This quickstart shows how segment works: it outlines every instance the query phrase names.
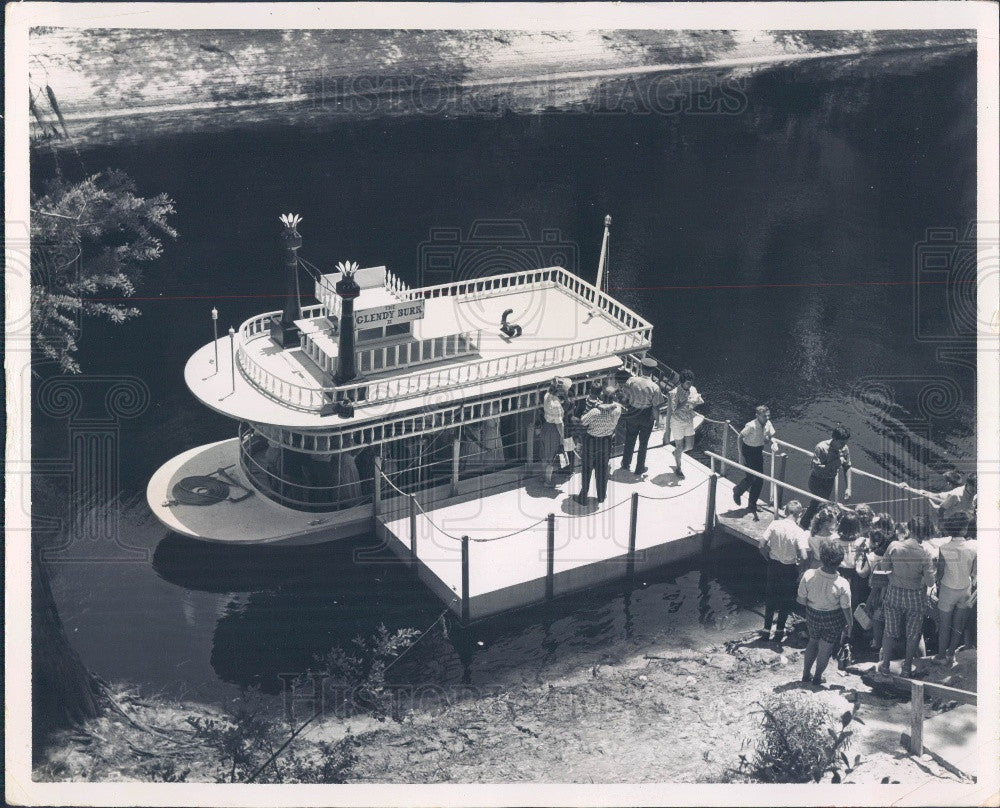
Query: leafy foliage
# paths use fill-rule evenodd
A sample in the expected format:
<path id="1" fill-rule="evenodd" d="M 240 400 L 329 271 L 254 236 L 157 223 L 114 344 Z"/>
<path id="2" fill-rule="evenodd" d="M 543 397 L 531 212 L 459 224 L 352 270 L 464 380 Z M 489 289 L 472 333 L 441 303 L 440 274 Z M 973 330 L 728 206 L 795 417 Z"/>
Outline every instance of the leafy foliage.
<path id="1" fill-rule="evenodd" d="M 389 665 L 414 643 L 420 633 L 415 629 L 402 629 L 390 634 L 384 625 L 380 625 L 376 633 L 366 640 L 359 636 L 352 641 L 357 651 L 352 653 L 338 647 L 317 658 L 319 669 L 309 675 L 321 674 L 330 685 L 349 690 L 354 707 L 380 721 L 390 718 L 400 721 L 399 706 L 386 687 L 386 671 Z"/>
<path id="2" fill-rule="evenodd" d="M 269 717 L 258 691 L 250 690 L 230 706 L 227 716 L 217 719 L 189 718 L 197 739 L 214 751 L 219 762 L 218 782 L 343 783 L 356 759 L 354 740 L 350 735 L 335 742 L 324 741 L 310 748 L 296 749 L 290 744 L 305 725 L 290 733 L 289 727 Z M 353 709 L 382 721 L 389 717 L 400 721 L 400 708 L 386 684 L 386 671 L 416 640 L 420 633 L 414 629 L 402 629 L 391 633 L 381 624 L 376 633 L 367 639 L 358 636 L 353 642 L 355 651 L 349 652 L 337 647 L 317 659 L 319 670 L 309 672 L 300 681 L 319 675 L 326 683 L 351 692 Z"/>
<path id="3" fill-rule="evenodd" d="M 31 300 L 32 344 L 46 357 L 58 362 L 62 372 L 81 372 L 76 356 L 82 316 L 97 316 L 118 323 L 139 315 L 139 310 L 116 301 L 133 295 L 143 267 L 162 255 L 162 239 L 177 237 L 167 218 L 174 212 L 174 202 L 163 193 L 149 199 L 139 196 L 134 182 L 122 171 L 108 170 L 72 184 L 61 177 L 48 183 L 42 195 L 32 195 L 31 208 L 32 275 Z"/>
<path id="4" fill-rule="evenodd" d="M 800 691 L 791 691 L 771 696 L 761 704 L 761 730 L 750 755 L 741 755 L 739 768 L 732 773 L 735 777 L 753 782 L 774 783 L 798 783 L 819 782 L 827 772 L 832 775 L 832 782 L 839 783 L 861 763 L 861 757 L 857 755 L 851 760 L 846 753 L 850 746 L 853 733 L 848 727 L 852 722 L 863 723 L 857 716 L 858 704 L 837 719 L 826 704 Z"/>
<path id="5" fill-rule="evenodd" d="M 250 690 L 230 706 L 227 717 L 219 719 L 190 718 L 189 722 L 194 729 L 196 738 L 215 753 L 220 765 L 216 780 L 222 783 L 245 782 L 266 763 L 266 768 L 257 778 L 257 782 L 290 783 L 343 783 L 356 758 L 353 749 L 353 739 L 348 737 L 336 742 L 320 742 L 314 750 L 302 752 L 291 749 L 283 755 L 275 756 L 275 752 L 287 739 L 287 728 L 268 716 L 258 691 Z M 166 775 L 175 775 L 171 769 Z"/>

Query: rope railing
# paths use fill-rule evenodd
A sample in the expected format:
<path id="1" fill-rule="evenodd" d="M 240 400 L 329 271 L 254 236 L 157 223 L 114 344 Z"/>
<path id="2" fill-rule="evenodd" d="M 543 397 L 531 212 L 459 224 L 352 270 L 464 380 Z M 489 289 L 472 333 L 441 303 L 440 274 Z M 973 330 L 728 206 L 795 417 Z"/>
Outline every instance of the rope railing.
<path id="1" fill-rule="evenodd" d="M 723 464 L 731 466 L 753 476 L 774 484 L 784 489 L 795 493 L 810 500 L 815 500 L 841 509 L 846 511 L 853 512 L 854 508 L 819 496 L 784 481 L 757 471 L 737 462 L 721 456 L 713 452 L 706 452 L 707 456 Z"/>

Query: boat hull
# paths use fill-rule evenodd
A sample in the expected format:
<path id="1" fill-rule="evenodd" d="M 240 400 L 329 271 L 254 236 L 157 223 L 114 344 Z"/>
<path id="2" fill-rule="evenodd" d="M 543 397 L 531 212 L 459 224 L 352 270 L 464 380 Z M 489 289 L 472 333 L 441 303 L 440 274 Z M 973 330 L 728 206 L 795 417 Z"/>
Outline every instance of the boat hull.
<path id="1" fill-rule="evenodd" d="M 301 512 L 275 503 L 258 491 L 239 465 L 239 438 L 233 438 L 194 448 L 174 457 L 154 473 L 147 486 L 147 500 L 152 513 L 168 529 L 183 536 L 216 543 L 242 545 L 307 545 L 373 535 L 373 512 L 371 504 L 330 512 Z M 175 485 L 185 477 L 209 475 L 225 483 L 227 475 L 239 485 L 229 485 L 229 498 L 205 505 L 186 504 L 176 501 Z M 238 501 L 247 491 L 253 492 Z M 225 469 L 225 475 L 219 474 L 219 469 Z"/>

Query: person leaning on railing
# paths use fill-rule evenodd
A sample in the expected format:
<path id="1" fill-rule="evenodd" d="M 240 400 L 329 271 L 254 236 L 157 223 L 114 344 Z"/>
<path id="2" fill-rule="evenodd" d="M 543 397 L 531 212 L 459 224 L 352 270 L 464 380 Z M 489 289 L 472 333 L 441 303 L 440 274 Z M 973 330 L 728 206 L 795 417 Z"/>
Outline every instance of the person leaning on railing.
<path id="1" fill-rule="evenodd" d="M 851 498 L 851 489 L 847 472 L 851 467 L 851 459 L 847 442 L 850 438 L 850 431 L 842 424 L 837 424 L 832 431 L 831 438 L 816 445 L 813 454 L 811 471 L 807 486 L 810 493 L 826 500 L 831 499 L 838 474 L 843 471 L 845 479 L 844 501 Z M 822 504 L 820 500 L 814 498 L 807 508 L 802 519 L 802 527 L 808 527 L 814 515 Z"/>
<path id="2" fill-rule="evenodd" d="M 938 520 L 943 524 L 951 517 L 959 513 L 964 514 L 968 519 L 967 538 L 975 539 L 975 533 L 977 502 L 977 473 L 970 474 L 964 485 L 956 485 L 961 482 L 961 476 L 956 472 L 945 476 L 955 487 L 947 491 L 937 493 L 915 488 L 903 483 L 903 489 L 926 498 L 930 500 L 937 513 Z"/>

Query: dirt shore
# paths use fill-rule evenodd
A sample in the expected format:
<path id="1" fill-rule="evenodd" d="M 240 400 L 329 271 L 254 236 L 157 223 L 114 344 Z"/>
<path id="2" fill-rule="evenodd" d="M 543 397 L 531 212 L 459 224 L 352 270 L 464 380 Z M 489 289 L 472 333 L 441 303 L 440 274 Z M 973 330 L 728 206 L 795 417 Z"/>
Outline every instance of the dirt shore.
<path id="1" fill-rule="evenodd" d="M 31 130 L 33 139 L 61 149 L 168 135 L 270 125 L 320 126 L 372 116 L 494 114 L 554 110 L 680 113 L 696 98 L 698 111 L 705 112 L 705 91 L 718 90 L 708 102 L 722 105 L 729 114 L 739 109 L 739 78 L 776 65 L 822 63 L 827 73 L 920 69 L 942 54 L 974 47 L 974 37 L 963 31 L 753 31 L 749 32 L 645 30 L 570 31 L 434 30 L 175 30 L 35 28 L 30 39 Z M 635 80 L 656 75 L 652 92 L 636 88 Z"/>
<path id="2" fill-rule="evenodd" d="M 345 775 L 348 783 L 534 782 L 614 783 L 619 782 L 726 782 L 759 727 L 758 703 L 765 695 L 802 689 L 810 699 L 826 701 L 837 715 L 858 704 L 859 725 L 849 754 L 863 759 L 844 782 L 863 783 L 897 782 L 915 786 L 937 780 L 962 781 L 928 756 L 911 758 L 900 745 L 900 731 L 908 727 L 909 704 L 888 692 L 873 691 L 857 673 L 827 670 L 827 685 L 820 689 L 799 683 L 803 638 L 801 625 L 787 644 L 780 648 L 747 633 L 721 646 L 682 650 L 650 650 L 612 665 L 586 667 L 536 687 L 524 685 L 484 692 L 460 690 L 429 707 L 412 709 L 398 722 L 332 719 L 316 722 L 293 742 L 297 754 L 317 754 L 323 744 L 351 735 L 355 761 Z M 188 718 L 221 716 L 219 710 L 201 705 L 122 697 L 124 713 L 110 713 L 82 730 L 54 737 L 36 763 L 34 777 L 40 780 L 163 780 L 165 759 L 189 781 L 214 782 L 220 775 L 218 762 L 192 739 Z M 976 675 L 973 666 L 960 681 L 946 671 L 929 671 L 928 677 L 960 686 Z M 928 715 L 954 705 L 929 705 Z"/>

